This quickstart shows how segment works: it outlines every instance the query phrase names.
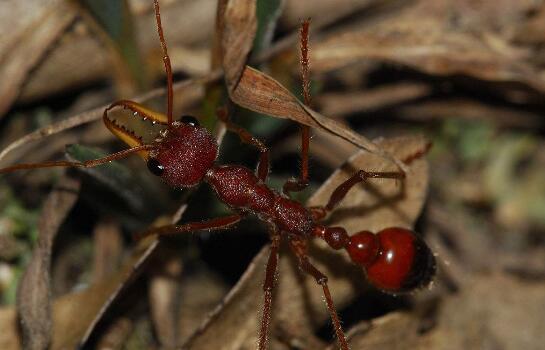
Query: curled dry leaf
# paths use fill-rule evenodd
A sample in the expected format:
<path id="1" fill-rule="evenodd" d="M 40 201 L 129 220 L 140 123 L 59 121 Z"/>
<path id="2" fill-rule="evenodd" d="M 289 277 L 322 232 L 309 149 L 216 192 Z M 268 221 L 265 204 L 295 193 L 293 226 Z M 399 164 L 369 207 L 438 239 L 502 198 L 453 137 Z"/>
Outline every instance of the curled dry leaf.
<path id="1" fill-rule="evenodd" d="M 183 347 L 191 350 L 217 348 L 226 349 L 253 349 L 256 344 L 263 297 L 262 286 L 269 247 L 265 247 L 254 259 L 239 281 L 209 318 Z M 420 157 L 411 163 L 407 174 L 406 185 L 392 184 L 393 180 L 380 180 L 373 182 L 372 193 L 367 193 L 368 189 L 364 186 L 356 186 L 350 193 L 340 212 L 349 208 L 354 218 L 347 215 L 334 216 L 335 224 L 344 226 L 351 232 L 362 229 L 376 230 L 388 226 L 396 225 L 408 227 L 414 223 L 422 207 L 426 192 L 428 178 L 426 160 Z M 273 307 L 273 324 L 271 328 L 285 334 L 284 330 L 289 330 L 291 334 L 297 334 L 300 343 L 313 337 L 313 331 L 329 318 L 323 299 L 322 290 L 313 279 L 302 275 L 289 251 L 282 250 L 280 258 L 278 280 Z M 335 252 L 316 242 L 312 244 L 310 257 L 318 268 L 328 276 L 330 289 L 337 307 L 341 308 L 349 303 L 364 287 L 364 278 L 360 270 L 346 261 L 343 253 Z M 349 176 L 348 169 L 387 170 L 396 169 L 394 164 L 389 165 L 379 156 L 360 151 L 350 159 L 346 165 L 331 176 L 309 201 L 309 205 L 324 204 L 336 185 Z M 428 144 L 422 137 L 401 137 L 393 139 L 380 141 L 379 145 L 399 159 L 407 158 L 426 149 Z M 363 213 L 357 212 L 357 208 L 365 208 Z M 271 341 L 275 341 L 274 334 Z"/>
<path id="2" fill-rule="evenodd" d="M 256 1 L 252 0 L 224 0 L 219 2 L 218 7 L 218 29 L 217 34 L 220 40 L 221 50 L 222 64 L 224 71 L 226 84 L 229 90 L 234 89 L 238 83 L 245 65 L 255 37 L 257 28 L 256 7 Z"/>
<path id="3" fill-rule="evenodd" d="M 53 242 L 59 228 L 77 199 L 80 185 L 79 180 L 64 176 L 59 181 L 45 202 L 38 225 L 39 235 L 37 245 L 33 250 L 32 257 L 22 277 L 17 294 L 17 307 L 20 320 L 24 348 L 39 349 L 47 348 L 51 340 L 52 317 L 51 310 L 50 268 Z"/>
<path id="4" fill-rule="evenodd" d="M 271 77 L 253 68 L 246 66 L 242 74 L 242 76 L 235 89 L 229 90 L 231 99 L 239 105 L 250 110 L 277 117 L 286 119 L 290 119 L 302 124 L 322 129 L 334 134 L 351 143 L 371 153 L 389 160 L 399 166 L 401 169 L 406 170 L 405 165 L 397 159 L 385 151 L 379 146 L 345 126 L 334 120 L 318 113 L 306 106 L 277 81 Z"/>
<path id="5" fill-rule="evenodd" d="M 43 55 L 51 45 L 74 19 L 76 15 L 76 11 L 71 4 L 59 0 L 43 2 L 35 1 L 1 1 L 0 6 L 0 30 L 3 34 L 3 39 L 0 43 L 0 81 L 9 83 L 0 84 L 0 118 L 6 112 L 17 97 L 24 82 L 29 72 L 36 66 Z M 14 24 L 13 20 L 20 20 Z"/>

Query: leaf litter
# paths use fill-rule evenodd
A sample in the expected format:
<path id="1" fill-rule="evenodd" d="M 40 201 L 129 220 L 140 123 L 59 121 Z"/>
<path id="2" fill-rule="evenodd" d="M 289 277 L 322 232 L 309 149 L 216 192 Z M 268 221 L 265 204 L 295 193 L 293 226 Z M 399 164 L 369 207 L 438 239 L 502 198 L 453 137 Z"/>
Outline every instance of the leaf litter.
<path id="1" fill-rule="evenodd" d="M 319 113 L 347 115 L 361 113 L 368 118 L 370 111 L 378 114 L 370 124 L 371 136 L 378 119 L 384 117 L 394 130 L 385 133 L 394 135 L 400 131 L 396 118 L 423 125 L 444 137 L 435 127 L 446 118 L 457 119 L 458 114 L 495 121 L 495 111 L 503 112 L 501 125 L 514 125 L 528 132 L 540 131 L 539 107 L 531 106 L 543 93 L 539 53 L 538 27 L 524 26 L 543 14 L 542 5 L 529 1 L 478 4 L 416 1 L 400 7 L 373 8 L 373 2 L 357 5 L 368 10 L 361 23 L 354 20 L 331 24 L 311 45 L 312 70 L 319 73 L 320 79 L 340 78 L 340 89 L 324 92 L 341 103 L 327 112 L 325 107 L 334 105 L 326 101 Z M 362 228 L 375 230 L 392 225 L 413 226 L 427 196 L 434 198 L 429 205 L 442 211 L 427 209 L 418 226 L 437 252 L 440 266 L 434 289 L 395 299 L 408 301 L 412 306 L 402 312 L 391 312 L 346 324 L 352 348 L 382 347 L 387 348 L 413 347 L 425 349 L 474 348 L 532 348 L 541 342 L 539 306 L 543 304 L 543 283 L 533 273 L 513 273 L 531 262 L 537 272 L 544 268 L 539 262 L 539 244 L 531 251 L 521 251 L 529 230 L 540 233 L 540 224 L 529 216 L 523 221 L 507 221 L 509 209 L 498 209 L 488 193 L 480 194 L 479 205 L 485 205 L 484 214 L 491 209 L 492 227 L 482 223 L 483 211 L 467 215 L 468 203 L 461 190 L 467 187 L 462 181 L 451 181 L 462 169 L 473 175 L 479 166 L 461 162 L 454 151 L 458 149 L 435 138 L 431 154 L 431 192 L 427 192 L 427 164 L 422 158 L 409 165 L 407 183 L 383 180 L 358 187 L 328 221 L 346 226 L 351 233 Z M 313 282 L 301 276 L 287 252 L 283 250 L 279 283 L 273 308 L 274 323 L 271 348 L 324 348 L 331 338 L 317 335 L 328 319 L 319 288 Z M 261 287 L 266 251 L 263 247 L 240 280 L 212 315 L 185 343 L 187 348 L 254 348 L 262 296 Z M 325 129 L 364 145 L 361 136 L 352 136 L 341 119 L 330 119 L 303 107 L 285 85 L 263 71 L 244 66 L 250 34 L 234 47 L 241 51 L 230 58 L 232 65 L 226 77 L 232 99 L 252 109 Z M 72 293 L 58 299 L 53 305 L 53 318 L 57 329 L 71 329 L 66 324 L 78 310 L 82 315 L 73 332 L 60 338 L 53 334 L 53 348 L 77 344 L 88 337 L 109 307 L 122 287 L 131 290 L 132 269 L 147 259 L 147 250 L 141 247 L 108 282 L 102 281 L 82 292 Z M 359 309 L 353 300 L 369 300 L 370 291 L 361 272 L 347 264 L 342 254 L 331 252 L 317 244 L 312 247 L 312 257 L 329 276 L 335 301 L 339 307 Z M 411 70 L 423 73 L 426 78 L 409 76 L 415 85 L 405 85 L 402 76 L 398 84 L 382 84 L 375 90 L 380 101 L 358 101 L 352 107 L 349 100 L 335 99 L 334 93 L 343 98 L 351 85 L 364 100 L 367 89 L 374 84 L 371 75 L 393 62 L 397 73 Z M 322 203 L 337 182 L 357 168 L 396 170 L 395 165 L 366 152 L 352 157 L 325 182 L 308 203 Z M 410 147 L 421 147 L 428 142 L 418 136 L 373 141 L 401 161 Z M 16 348 L 17 340 L 13 309 L 3 308 L 0 313 L 6 331 L 0 341 L 7 348 Z M 342 75 L 368 58 L 376 62 L 361 68 L 362 80 L 343 80 Z M 451 93 L 471 85 L 471 93 L 459 100 L 449 99 Z M 480 90 L 490 89 L 487 98 L 501 102 L 492 109 L 478 99 L 484 94 Z M 455 184 L 461 202 L 454 204 L 444 187 Z M 505 249 L 514 254 L 517 270 L 507 270 Z M 533 177 L 535 170 L 528 166 L 529 176 L 513 177 L 510 187 L 516 190 L 516 183 Z M 120 335 L 127 333 L 127 319 L 120 317 L 117 321 Z M 167 283 L 170 296 L 160 300 L 174 300 L 176 284 Z M 428 103 L 446 95 L 439 109 Z M 174 334 L 160 335 L 162 342 L 171 344 Z M 477 176 L 465 175 L 477 187 L 482 184 Z M 158 328 L 164 331 L 175 326 L 169 323 Z M 505 222 L 517 236 L 505 232 Z M 215 281 L 212 285 L 222 290 L 223 282 Z M 516 123 L 520 114 L 529 122 Z M 92 118 L 99 118 L 102 112 L 99 107 Z M 495 156 L 485 152 L 485 163 Z M 489 238 L 487 230 L 493 230 L 497 235 Z M 471 77 L 470 85 L 459 77 Z M 496 257 L 493 262 L 487 261 L 491 253 Z M 459 109 L 464 104 L 477 108 Z M 496 187 L 493 197 L 502 191 Z M 531 197 L 540 199 L 535 190 Z"/>

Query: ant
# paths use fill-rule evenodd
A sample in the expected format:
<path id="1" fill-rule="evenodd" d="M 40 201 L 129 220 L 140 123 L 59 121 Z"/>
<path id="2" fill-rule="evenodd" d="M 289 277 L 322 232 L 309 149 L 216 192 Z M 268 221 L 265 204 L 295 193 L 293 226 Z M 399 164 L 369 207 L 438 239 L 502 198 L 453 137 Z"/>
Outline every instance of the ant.
<path id="1" fill-rule="evenodd" d="M 269 168 L 269 150 L 262 142 L 247 131 L 231 122 L 226 109 L 220 109 L 217 114 L 229 130 L 237 134 L 243 142 L 253 145 L 259 150 L 259 160 L 255 172 L 243 166 L 217 164 L 218 146 L 216 139 L 193 116 L 182 116 L 179 121 L 173 121 L 173 81 L 171 65 L 163 33 L 158 0 L 153 0 L 157 27 L 167 79 L 167 115 L 150 110 L 135 102 L 122 100 L 113 103 L 104 111 L 103 118 L 106 127 L 116 136 L 126 143 L 130 148 L 101 158 L 84 162 L 60 161 L 20 164 L 0 169 L 0 174 L 25 169 L 52 167 L 92 167 L 123 158 L 136 153 L 144 159 L 150 172 L 164 180 L 169 186 L 187 188 L 206 182 L 211 186 L 221 201 L 227 204 L 235 213 L 229 216 L 196 222 L 152 228 L 137 235 L 139 239 L 153 235 L 163 236 L 186 233 L 204 229 L 213 230 L 231 227 L 248 214 L 255 215 L 269 226 L 271 243 L 263 286 L 264 300 L 259 335 L 258 350 L 267 349 L 271 316 L 272 294 L 276 277 L 280 243 L 286 240 L 302 271 L 313 277 L 322 288 L 326 303 L 341 349 L 348 350 L 348 345 L 328 287 L 328 279 L 311 262 L 307 253 L 308 242 L 312 239 L 322 239 L 333 249 L 346 251 L 352 262 L 362 268 L 369 282 L 380 290 L 392 293 L 406 292 L 427 285 L 431 280 L 435 271 L 434 256 L 423 240 L 411 230 L 397 227 L 386 228 L 375 234 L 365 230 L 349 235 L 343 227 L 329 227 L 319 222 L 338 205 L 353 186 L 372 178 L 404 180 L 405 172 L 371 172 L 360 170 L 334 190 L 325 206 L 307 207 L 289 198 L 289 192 L 299 191 L 308 186 L 308 155 L 310 134 L 308 126 L 302 126 L 302 164 L 299 178 L 287 180 L 280 194 L 266 185 Z M 119 125 L 108 117 L 108 112 L 115 107 L 122 107 L 141 117 L 166 126 L 160 138 L 146 144 L 133 133 Z M 301 30 L 301 65 L 305 105 L 310 103 L 308 45 L 309 20 L 303 22 Z M 404 160 L 408 163 L 421 156 L 423 151 Z"/>

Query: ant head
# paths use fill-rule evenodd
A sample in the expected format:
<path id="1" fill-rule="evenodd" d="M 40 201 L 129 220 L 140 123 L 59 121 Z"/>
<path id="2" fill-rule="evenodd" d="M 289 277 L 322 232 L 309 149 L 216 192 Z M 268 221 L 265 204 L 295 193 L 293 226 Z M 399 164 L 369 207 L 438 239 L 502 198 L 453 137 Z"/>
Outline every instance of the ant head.
<path id="1" fill-rule="evenodd" d="M 191 187 L 201 182 L 207 171 L 212 167 L 218 152 L 218 146 L 216 141 L 212 135 L 204 128 L 200 126 L 196 118 L 189 116 L 185 116 L 180 119 L 180 122 L 175 122 L 161 135 L 164 136 L 156 141 L 156 148 L 151 151 L 147 163 L 148 169 L 155 175 L 159 176 L 163 179 L 170 185 L 174 187 Z"/>
<path id="2" fill-rule="evenodd" d="M 393 293 L 407 292 L 429 284 L 435 273 L 436 266 L 434 256 L 424 241 L 411 230 L 396 227 L 382 230 L 376 234 L 366 231 L 359 232 L 350 237 L 350 241 L 345 247 L 352 261 L 366 270 L 368 280 L 375 286 L 385 291 Z"/>

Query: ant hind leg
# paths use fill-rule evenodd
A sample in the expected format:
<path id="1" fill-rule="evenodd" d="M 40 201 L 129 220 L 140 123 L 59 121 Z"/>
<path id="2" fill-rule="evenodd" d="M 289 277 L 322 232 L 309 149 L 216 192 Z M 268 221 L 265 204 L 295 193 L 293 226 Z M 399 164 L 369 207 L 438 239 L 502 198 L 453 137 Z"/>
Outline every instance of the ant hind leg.
<path id="1" fill-rule="evenodd" d="M 319 285 L 322 286 L 324 296 L 326 303 L 335 331 L 341 350 L 349 350 L 348 344 L 343 330 L 328 287 L 327 281 L 328 281 L 327 277 L 314 266 L 309 260 L 307 254 L 307 245 L 306 241 L 292 239 L 289 241 L 290 247 L 296 256 L 297 257 L 300 269 L 314 278 Z"/>
<path id="2" fill-rule="evenodd" d="M 239 222 L 244 217 L 240 214 L 233 214 L 233 215 L 211 219 L 200 222 L 191 222 L 179 225 L 169 225 L 152 228 L 146 231 L 141 232 L 134 235 L 134 240 L 140 240 L 146 237 L 154 235 L 164 236 L 168 236 L 185 233 L 188 233 L 200 230 L 215 230 L 228 228 Z"/>
<path id="3" fill-rule="evenodd" d="M 266 350 L 269 340 L 269 329 L 271 317 L 272 296 L 272 292 L 274 288 L 277 270 L 278 258 L 278 252 L 280 244 L 280 239 L 281 237 L 276 230 L 272 235 L 269 258 L 266 267 L 265 279 L 263 284 L 264 298 L 262 317 L 259 336 L 258 350 Z"/>

